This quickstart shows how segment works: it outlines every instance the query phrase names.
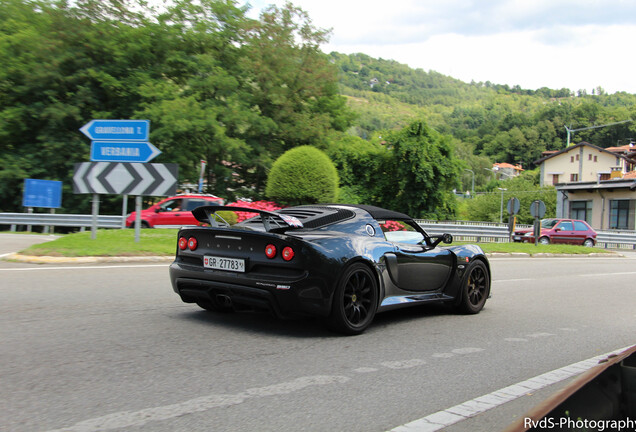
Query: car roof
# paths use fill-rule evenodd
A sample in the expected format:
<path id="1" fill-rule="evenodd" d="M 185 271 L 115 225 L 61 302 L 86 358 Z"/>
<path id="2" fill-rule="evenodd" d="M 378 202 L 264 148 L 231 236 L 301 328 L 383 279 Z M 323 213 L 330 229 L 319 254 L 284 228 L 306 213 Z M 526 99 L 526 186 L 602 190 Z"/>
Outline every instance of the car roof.
<path id="1" fill-rule="evenodd" d="M 328 209 L 334 210 L 338 209 L 342 210 L 348 207 L 362 210 L 370 214 L 374 219 L 385 220 L 412 220 L 412 218 L 406 214 L 370 205 L 354 204 L 318 204 L 314 205 L 306 205 L 286 208 L 281 210 L 281 212 L 290 213 L 297 209 L 299 210 L 306 209 L 313 209 L 318 212 L 327 210 Z"/>
<path id="2" fill-rule="evenodd" d="M 413 218 L 405 214 L 371 205 L 351 204 L 342 204 L 345 206 L 357 208 L 363 210 L 367 212 L 375 219 L 386 220 L 384 219 L 393 220 L 410 220 Z"/>

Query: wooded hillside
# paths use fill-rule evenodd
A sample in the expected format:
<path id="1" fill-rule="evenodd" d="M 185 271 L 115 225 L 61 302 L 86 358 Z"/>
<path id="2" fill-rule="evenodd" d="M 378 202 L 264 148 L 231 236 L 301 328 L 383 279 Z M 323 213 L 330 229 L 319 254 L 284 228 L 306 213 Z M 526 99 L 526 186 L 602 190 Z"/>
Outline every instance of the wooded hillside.
<path id="1" fill-rule="evenodd" d="M 26 178 L 64 181 L 63 211 L 89 213 L 90 199 L 72 194 L 73 164 L 89 160 L 90 142 L 78 129 L 92 119 L 150 119 L 150 141 L 163 152 L 153 162 L 178 164 L 180 182 L 197 182 L 200 159 L 207 160 L 206 191 L 231 200 L 240 197 L 263 199 L 268 172 L 277 157 L 292 148 L 309 144 L 328 153 L 339 170 L 341 200 L 412 209 L 414 216 L 451 217 L 455 208 L 453 188 L 467 189 L 470 179 L 467 169 L 474 170 L 478 186 L 487 183 L 492 162 L 520 163 L 531 169 L 543 150 L 562 149 L 565 144 L 567 124 L 572 129 L 636 118 L 635 95 L 620 93 L 609 95 L 597 88 L 592 95 L 561 89 L 528 90 L 489 83 L 465 83 L 432 71 L 415 70 L 399 63 L 363 55 L 323 54 L 319 47 L 327 41 L 329 32 L 314 27 L 306 13 L 290 4 L 264 10 L 258 20 L 247 18 L 247 10 L 231 0 L 174 0 L 163 10 L 154 9 L 142 0 L 0 0 L 0 211 L 21 211 L 22 185 Z M 614 146 L 636 135 L 635 122 L 576 133 L 573 142 L 584 140 L 602 147 Z M 117 211 L 119 197 L 104 197 L 103 211 Z"/>

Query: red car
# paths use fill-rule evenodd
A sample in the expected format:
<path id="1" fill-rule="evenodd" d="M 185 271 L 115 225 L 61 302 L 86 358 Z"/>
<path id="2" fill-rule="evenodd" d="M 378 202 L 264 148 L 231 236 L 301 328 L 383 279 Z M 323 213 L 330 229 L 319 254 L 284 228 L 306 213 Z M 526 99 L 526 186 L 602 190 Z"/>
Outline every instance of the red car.
<path id="1" fill-rule="evenodd" d="M 552 243 L 559 244 L 565 244 L 582 245 L 590 247 L 595 246 L 597 233 L 590 227 L 588 223 L 582 220 L 564 219 L 543 219 L 541 222 L 541 233 L 539 237 L 538 242 L 542 244 L 548 244 Z M 534 243 L 535 239 L 533 229 L 522 229 L 520 230 L 515 230 L 513 234 L 513 241 L 518 242 L 529 242 Z"/>
<path id="2" fill-rule="evenodd" d="M 212 195 L 187 194 L 170 197 L 162 200 L 141 212 L 141 227 L 144 228 L 176 228 L 190 225 L 195 226 L 199 224 L 191 212 L 195 208 L 206 205 L 216 205 L 221 206 L 225 203 L 222 198 Z M 134 227 L 136 212 L 133 212 L 127 216 L 126 223 L 126 227 Z"/>

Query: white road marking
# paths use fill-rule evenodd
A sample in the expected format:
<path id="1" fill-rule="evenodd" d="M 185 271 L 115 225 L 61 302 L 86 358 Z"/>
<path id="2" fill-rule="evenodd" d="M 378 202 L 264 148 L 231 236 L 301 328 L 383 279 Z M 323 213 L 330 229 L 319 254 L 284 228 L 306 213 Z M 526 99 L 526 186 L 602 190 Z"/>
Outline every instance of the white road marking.
<path id="1" fill-rule="evenodd" d="M 526 278 L 518 278 L 516 279 L 498 280 L 496 279 L 491 282 L 496 283 L 508 283 L 512 282 L 529 281 L 533 281 L 536 279 Z"/>
<path id="2" fill-rule="evenodd" d="M 462 421 L 521 397 L 527 394 L 577 375 L 598 365 L 598 362 L 612 355 L 618 354 L 631 347 L 626 347 L 621 349 L 548 372 L 522 382 L 504 388 L 444 410 L 434 413 L 422 418 L 394 428 L 389 432 L 432 432 Z"/>
<path id="3" fill-rule="evenodd" d="M 128 265 L 120 265 L 98 266 L 71 266 L 49 267 L 37 267 L 15 268 L 0 268 L 0 272 L 25 271 L 59 270 L 64 270 L 103 269 L 131 268 L 139 268 L 158 267 L 162 267 L 166 268 L 169 266 L 166 264 L 132 264 Z"/>
<path id="4" fill-rule="evenodd" d="M 459 354 L 461 355 L 466 354 L 470 354 L 480 352 L 485 350 L 481 348 L 477 348 L 467 347 L 469 348 L 464 348 L 454 349 L 451 351 L 455 354 Z"/>
<path id="5" fill-rule="evenodd" d="M 451 353 L 435 353 L 431 356 L 434 358 L 444 358 L 444 359 L 453 357 L 455 355 Z"/>
<path id="6" fill-rule="evenodd" d="M 419 366 L 426 364 L 426 361 L 421 359 L 410 359 L 412 360 L 396 361 L 392 361 L 382 362 L 381 365 L 387 368 L 394 369 L 407 369 Z"/>
<path id="7" fill-rule="evenodd" d="M 359 373 L 368 373 L 377 372 L 378 370 L 377 368 L 365 367 L 361 367 L 353 370 L 354 372 Z"/>
<path id="8" fill-rule="evenodd" d="M 545 337 L 556 336 L 556 335 L 551 333 L 539 332 L 540 333 L 535 333 L 526 335 L 527 337 L 532 338 L 540 338 Z"/>
<path id="9" fill-rule="evenodd" d="M 620 275 L 636 275 L 636 272 L 615 272 L 611 273 L 606 273 L 586 274 L 580 274 L 577 276 L 588 277 L 604 277 Z"/>
<path id="10" fill-rule="evenodd" d="M 227 407 L 240 404 L 250 399 L 288 394 L 311 387 L 345 383 L 351 379 L 347 376 L 322 376 L 311 376 L 301 377 L 294 380 L 264 387 L 248 389 L 238 394 L 213 394 L 189 400 L 171 405 L 149 408 L 137 411 L 124 411 L 90 419 L 79 422 L 72 426 L 54 430 L 48 432 L 90 432 L 142 426 L 150 422 L 172 419 L 180 416 L 209 410 L 215 408 Z"/>

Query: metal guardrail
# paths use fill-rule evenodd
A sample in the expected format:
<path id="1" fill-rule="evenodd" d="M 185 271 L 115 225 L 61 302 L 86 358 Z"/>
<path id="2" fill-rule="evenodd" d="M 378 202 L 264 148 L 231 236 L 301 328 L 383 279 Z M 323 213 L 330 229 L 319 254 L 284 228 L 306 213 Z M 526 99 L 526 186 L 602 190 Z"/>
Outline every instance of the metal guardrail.
<path id="1" fill-rule="evenodd" d="M 597 246 L 599 247 L 615 249 L 632 249 L 636 250 L 636 232 L 626 232 L 604 231 L 597 231 Z"/>
<path id="2" fill-rule="evenodd" d="M 0 226 L 6 225 L 11 226 L 11 230 L 15 231 L 17 226 L 46 226 L 77 227 L 86 228 L 92 226 L 92 215 L 70 214 L 31 213 L 0 213 Z M 122 216 L 97 215 L 97 228 L 122 228 Z"/>
<path id="3" fill-rule="evenodd" d="M 437 235 L 445 233 L 450 233 L 458 240 L 463 241 L 486 242 L 509 242 L 508 224 L 469 222 L 462 221 L 452 222 L 441 222 L 425 220 L 417 220 L 418 224 L 424 228 L 430 235 Z M 636 231 L 627 231 L 597 230 L 596 246 L 607 249 L 632 249 L 636 250 Z M 532 229 L 532 225 L 517 225 L 516 229 Z"/>
<path id="4" fill-rule="evenodd" d="M 455 239 L 462 241 L 483 242 L 509 242 L 508 224 L 485 222 L 463 221 L 444 222 L 428 220 L 416 220 L 430 235 L 439 235 L 445 233 L 451 233 Z M 17 226 L 53 226 L 86 228 L 92 226 L 92 215 L 36 213 L 0 213 L 0 226 L 10 226 L 12 231 L 15 231 Z M 597 231 L 597 247 L 624 249 L 636 249 L 636 231 L 604 231 Z M 97 215 L 97 228 L 122 228 L 123 216 L 104 215 Z M 516 228 L 531 228 L 531 226 L 519 225 Z"/>
<path id="5" fill-rule="evenodd" d="M 486 224 L 480 224 L 477 222 L 466 223 L 429 221 L 417 220 L 416 222 L 428 233 L 432 235 L 440 235 L 444 233 L 449 233 L 456 239 L 461 241 L 484 242 L 509 242 L 509 234 L 507 224 L 490 223 Z"/>

